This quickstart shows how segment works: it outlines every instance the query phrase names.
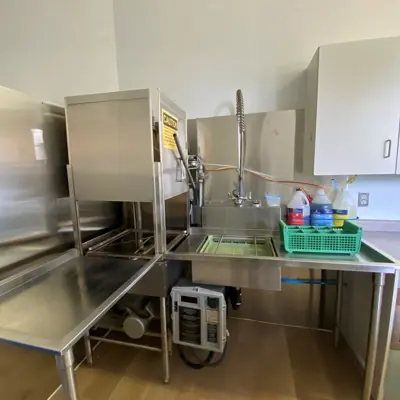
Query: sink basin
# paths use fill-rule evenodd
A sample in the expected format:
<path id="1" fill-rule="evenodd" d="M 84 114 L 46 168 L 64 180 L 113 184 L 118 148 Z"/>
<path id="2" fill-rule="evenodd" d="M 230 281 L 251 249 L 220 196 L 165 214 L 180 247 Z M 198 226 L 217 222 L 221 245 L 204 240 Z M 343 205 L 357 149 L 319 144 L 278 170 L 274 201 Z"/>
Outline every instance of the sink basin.
<path id="1" fill-rule="evenodd" d="M 206 260 L 192 260 L 192 278 L 194 282 L 200 283 L 256 289 L 277 290 L 281 289 L 281 267 L 273 267 L 265 268 L 265 261 L 258 257 L 277 257 L 272 238 L 263 236 L 250 236 L 244 237 L 228 235 L 207 235 L 203 242 L 199 247 L 197 253 L 207 255 L 216 255 Z M 223 256 L 237 256 L 234 258 L 224 259 Z"/>
<path id="2" fill-rule="evenodd" d="M 242 237 L 226 235 L 208 235 L 202 246 L 200 248 L 198 252 L 202 254 L 230 255 L 247 256 L 258 256 L 271 257 L 276 256 L 276 254 L 272 240 L 270 237 Z"/>

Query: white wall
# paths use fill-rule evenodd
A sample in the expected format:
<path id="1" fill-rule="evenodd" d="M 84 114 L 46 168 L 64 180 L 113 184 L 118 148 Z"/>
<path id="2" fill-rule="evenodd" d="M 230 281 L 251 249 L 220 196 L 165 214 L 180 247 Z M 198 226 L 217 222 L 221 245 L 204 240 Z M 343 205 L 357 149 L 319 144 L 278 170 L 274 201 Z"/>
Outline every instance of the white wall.
<path id="1" fill-rule="evenodd" d="M 118 75 L 116 65 L 116 58 L 113 11 L 113 0 L 0 0 L 0 85 L 20 90 L 37 98 L 62 104 L 66 95 L 104 91 L 118 90 Z"/>
<path id="2" fill-rule="evenodd" d="M 244 95 L 246 113 L 282 109 L 303 108 L 305 91 L 304 71 L 318 46 L 327 43 L 400 35 L 400 2 L 396 0 L 339 0 L 333 1 L 311 0 L 202 0 L 148 0 L 144 1 L 116 0 L 114 5 L 119 81 L 121 89 L 149 87 L 159 87 L 183 107 L 191 118 L 231 114 L 234 109 L 235 89 L 242 88 Z M 362 177 L 351 188 L 356 196 L 359 190 L 371 192 L 371 207 L 360 209 L 360 217 L 372 219 L 400 219 L 400 211 L 395 203 L 386 201 L 394 191 L 400 194 L 400 177 Z M 282 157 L 287 156 L 283 147 L 282 152 Z"/>
<path id="3" fill-rule="evenodd" d="M 188 111 L 189 118 L 229 114 L 233 113 L 235 89 L 243 88 L 246 112 L 300 108 L 304 106 L 304 70 L 318 45 L 328 43 L 400 34 L 398 19 L 400 4 L 397 0 L 339 0 L 332 2 L 317 0 L 204 0 L 200 2 L 192 0 L 148 0 L 144 1 L 114 0 L 116 35 L 114 29 L 113 0 L 0 0 L 0 85 L 17 89 L 44 100 L 62 103 L 64 96 L 83 93 L 118 90 L 118 76 L 121 88 L 160 87 Z M 393 192 L 400 193 L 400 177 L 362 177 L 351 187 L 354 192 L 371 191 L 371 206 L 359 211 L 362 218 L 400 219 L 400 211 L 386 202 Z"/>
<path id="4" fill-rule="evenodd" d="M 350 192 L 357 201 L 359 191 L 360 193 L 370 192 L 370 202 L 368 207 L 362 208 L 358 208 L 358 214 L 360 218 L 365 219 L 394 220 L 400 220 L 400 209 L 399 205 L 400 193 L 400 176 L 360 176 L 349 188 Z"/>
<path id="5" fill-rule="evenodd" d="M 400 34 L 400 2 L 396 0 L 246 0 L 168 0 L 149 0 L 143 1 L 115 0 L 116 30 L 119 78 L 121 88 L 160 87 L 185 108 L 190 118 L 228 114 L 237 88 L 243 88 L 246 112 L 259 112 L 271 110 L 301 108 L 304 104 L 304 70 L 318 46 L 328 43 L 396 35 Z"/>

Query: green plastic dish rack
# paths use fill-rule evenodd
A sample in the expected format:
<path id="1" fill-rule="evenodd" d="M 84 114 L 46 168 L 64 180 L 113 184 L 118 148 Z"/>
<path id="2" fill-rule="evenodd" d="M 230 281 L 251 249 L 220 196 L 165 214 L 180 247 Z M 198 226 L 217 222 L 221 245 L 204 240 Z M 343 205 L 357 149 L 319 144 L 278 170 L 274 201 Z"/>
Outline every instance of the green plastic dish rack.
<path id="1" fill-rule="evenodd" d="M 290 253 L 296 252 L 342 254 L 354 255 L 360 252 L 363 232 L 362 228 L 355 224 L 349 221 L 345 221 L 342 228 L 323 226 L 289 226 L 282 220 L 280 221 L 281 235 L 281 240 L 284 244 L 285 250 Z"/>

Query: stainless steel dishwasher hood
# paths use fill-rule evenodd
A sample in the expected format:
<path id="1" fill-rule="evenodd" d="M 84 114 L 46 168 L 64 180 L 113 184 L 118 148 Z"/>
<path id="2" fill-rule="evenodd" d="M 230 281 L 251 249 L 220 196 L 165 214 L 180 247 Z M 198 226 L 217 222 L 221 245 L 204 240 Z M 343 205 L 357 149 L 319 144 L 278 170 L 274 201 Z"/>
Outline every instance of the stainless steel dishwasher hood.
<path id="1" fill-rule="evenodd" d="M 126 294 L 140 288 L 140 294 L 159 297 L 160 311 L 160 348 L 165 382 L 169 381 L 169 369 L 166 295 L 167 289 L 168 265 L 163 259 L 163 253 L 177 243 L 179 235 L 186 227 L 180 227 L 171 235 L 167 235 L 167 222 L 177 219 L 175 203 L 180 196 L 187 197 L 187 187 L 182 169 L 182 161 L 168 140 L 168 130 L 162 118 L 167 114 L 176 122 L 175 132 L 186 145 L 186 113 L 160 91 L 153 100 L 149 90 L 130 91 L 71 97 L 66 99 L 67 141 L 59 141 L 66 149 L 68 140 L 68 154 L 60 168 L 68 182 L 63 188 L 67 206 L 70 206 L 75 248 L 50 261 L 7 278 L 0 283 L 0 340 L 49 352 L 55 355 L 65 397 L 74 400 L 78 398 L 74 372 L 73 346 L 80 337 L 84 339 L 87 362 L 93 362 L 89 331 L 110 308 Z M 82 215 L 86 204 L 99 203 L 112 206 L 114 221 L 87 241 Z M 27 135 L 25 127 L 31 129 L 36 152 L 29 154 L 41 168 L 47 165 L 41 136 L 35 118 L 36 108 L 28 104 L 34 114 L 22 131 L 16 123 L 4 133 Z M 7 113 L 18 122 L 27 120 L 21 112 Z M 145 204 L 150 205 L 151 216 L 141 212 Z M 12 165 L 14 153 L 10 152 L 4 159 Z M 186 203 L 181 202 L 184 211 L 182 221 L 187 221 Z M 179 263 L 171 262 L 173 270 L 179 271 Z M 16 104 L 24 110 L 24 102 Z M 27 150 L 32 149 L 27 140 Z M 9 100 L 3 104 L 12 105 Z"/>

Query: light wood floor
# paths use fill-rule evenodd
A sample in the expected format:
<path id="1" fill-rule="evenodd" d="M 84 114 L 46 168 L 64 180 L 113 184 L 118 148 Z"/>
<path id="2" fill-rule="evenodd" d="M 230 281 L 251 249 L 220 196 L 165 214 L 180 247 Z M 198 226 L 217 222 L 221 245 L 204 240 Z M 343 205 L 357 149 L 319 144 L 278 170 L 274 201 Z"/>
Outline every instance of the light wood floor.
<path id="1" fill-rule="evenodd" d="M 233 400 L 255 399 L 284 400 L 359 400 L 361 381 L 358 371 L 348 351 L 344 346 L 337 353 L 332 346 L 332 338 L 330 334 L 301 329 L 289 328 L 243 321 L 230 320 L 229 326 L 231 333 L 226 358 L 220 366 L 201 370 L 192 370 L 185 366 L 175 352 L 171 361 L 171 381 L 169 385 L 162 384 L 162 367 L 160 354 L 110 345 L 102 345 L 95 351 L 95 367 L 82 366 L 77 374 L 80 395 L 82 400 Z M 60 393 L 52 399 L 63 400 Z"/>
<path id="2" fill-rule="evenodd" d="M 333 349 L 331 335 L 326 333 L 234 320 L 229 320 L 230 337 L 226 357 L 220 366 L 196 371 L 184 366 L 175 350 L 171 360 L 171 381 L 169 385 L 162 384 L 161 354 L 106 344 L 102 344 L 94 353 L 95 365 L 91 368 L 83 365 L 77 372 L 80 400 L 236 400 L 253 399 L 284 400 L 359 400 L 361 378 L 348 349 L 343 345 L 337 352 Z M 7 345 L 0 344 L 0 400 L 46 400 L 58 384 L 54 360 L 50 355 Z M 82 351 L 79 347 L 75 353 L 78 359 Z M 52 400 L 62 400 L 60 392 Z"/>

